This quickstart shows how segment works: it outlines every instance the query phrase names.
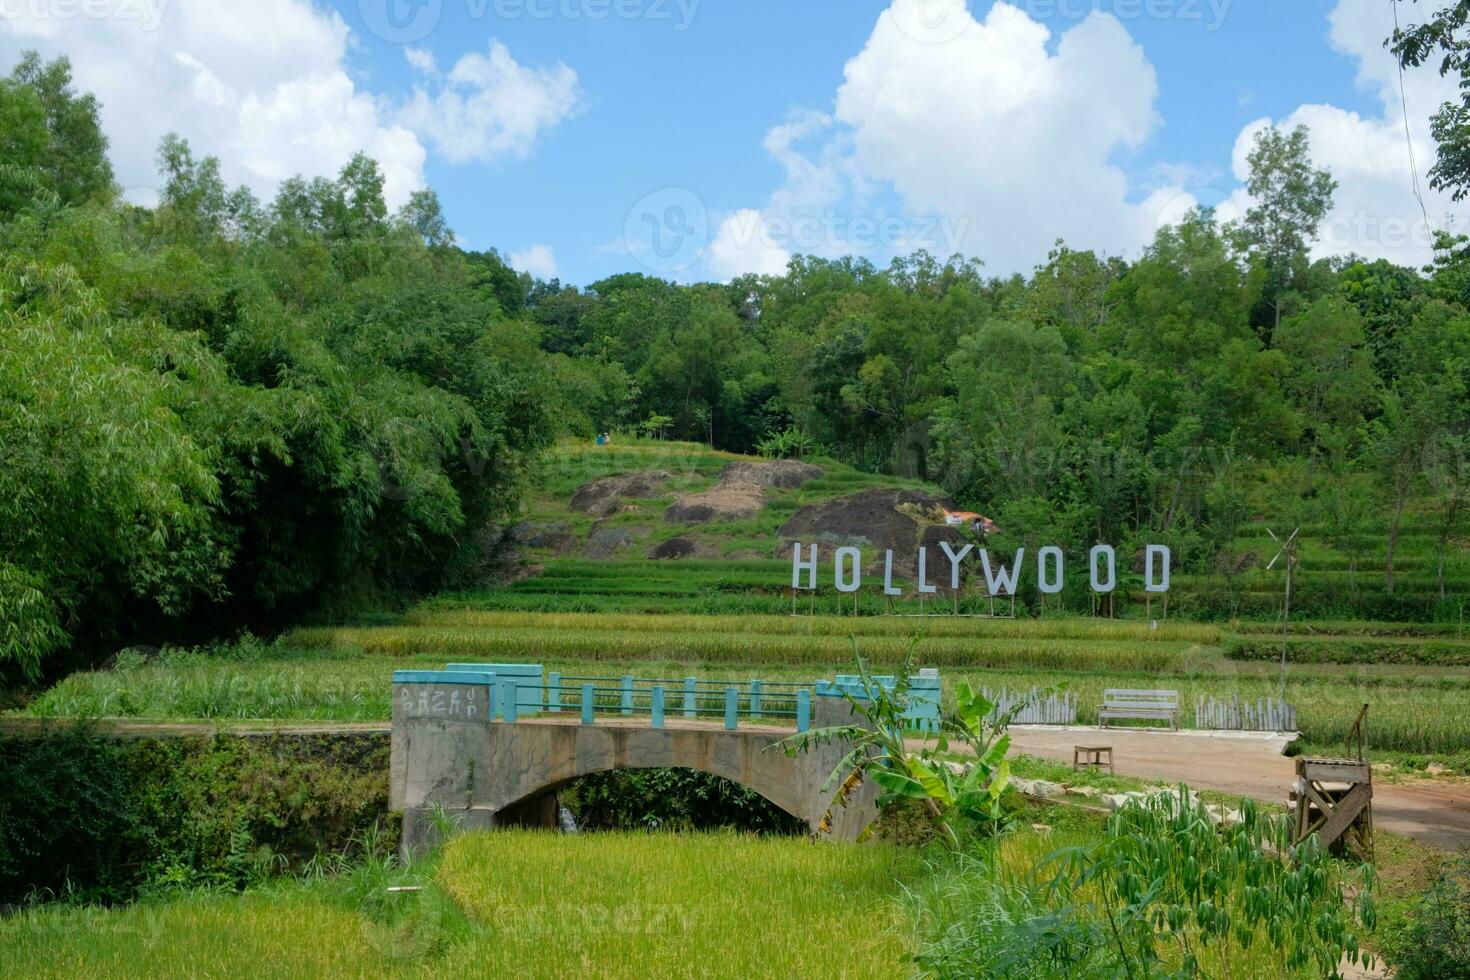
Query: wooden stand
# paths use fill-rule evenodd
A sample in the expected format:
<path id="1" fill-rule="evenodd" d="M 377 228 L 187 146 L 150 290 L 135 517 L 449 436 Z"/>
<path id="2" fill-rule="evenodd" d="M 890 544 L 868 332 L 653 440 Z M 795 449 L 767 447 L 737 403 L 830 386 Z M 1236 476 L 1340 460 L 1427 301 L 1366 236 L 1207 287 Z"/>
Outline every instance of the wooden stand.
<path id="1" fill-rule="evenodd" d="M 1360 860 L 1371 861 L 1373 852 L 1371 799 L 1373 794 L 1371 766 L 1365 761 L 1328 759 L 1298 758 L 1296 762 L 1297 782 L 1291 797 L 1295 807 L 1295 842 L 1300 843 L 1313 833 L 1317 833 L 1322 844 L 1336 855 L 1350 849 Z"/>

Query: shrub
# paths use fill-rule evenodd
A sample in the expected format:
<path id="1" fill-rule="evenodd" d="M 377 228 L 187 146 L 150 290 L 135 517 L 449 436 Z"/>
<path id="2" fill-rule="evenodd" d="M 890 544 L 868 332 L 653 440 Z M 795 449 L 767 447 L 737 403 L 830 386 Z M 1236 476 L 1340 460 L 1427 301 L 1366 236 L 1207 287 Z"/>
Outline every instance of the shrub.
<path id="1" fill-rule="evenodd" d="M 1390 931 L 1382 944 L 1384 959 L 1393 966 L 1395 980 L 1463 980 L 1470 977 L 1470 858 L 1462 856 L 1442 870 L 1429 890 L 1412 909 L 1406 922 Z"/>
<path id="2" fill-rule="evenodd" d="M 0 902 L 20 901 L 33 894 L 67 895 L 90 901 L 127 901 L 149 886 L 199 885 L 241 887 L 280 869 L 303 867 L 325 851 L 349 851 L 387 814 L 387 741 L 386 737 L 224 737 L 119 739 L 80 725 L 0 740 Z"/>
<path id="3" fill-rule="evenodd" d="M 562 800 L 574 814 L 581 830 L 639 830 L 644 829 L 701 830 L 731 829 L 755 833 L 804 834 L 807 830 L 806 823 L 782 810 L 753 791 L 731 781 L 696 770 L 676 769 L 654 769 L 646 770 L 617 770 L 590 775 L 578 780 Z"/>
<path id="4" fill-rule="evenodd" d="M 1111 943 L 1127 976 L 1154 976 L 1162 968 L 1176 964 L 1182 976 L 1336 976 L 1340 961 L 1361 962 L 1354 917 L 1371 930 L 1376 920 L 1370 867 L 1363 870 L 1364 884 L 1351 907 L 1345 900 L 1344 889 L 1316 835 L 1294 846 L 1289 818 L 1263 816 L 1251 800 L 1241 800 L 1239 821 L 1217 828 L 1204 806 L 1182 785 L 1176 794 L 1162 794 L 1124 806 L 1109 819 L 1106 840 L 1093 848 L 1069 848 L 1058 855 L 1059 872 L 1051 884 L 1057 907 L 1091 906 L 1093 919 L 1106 922 Z"/>

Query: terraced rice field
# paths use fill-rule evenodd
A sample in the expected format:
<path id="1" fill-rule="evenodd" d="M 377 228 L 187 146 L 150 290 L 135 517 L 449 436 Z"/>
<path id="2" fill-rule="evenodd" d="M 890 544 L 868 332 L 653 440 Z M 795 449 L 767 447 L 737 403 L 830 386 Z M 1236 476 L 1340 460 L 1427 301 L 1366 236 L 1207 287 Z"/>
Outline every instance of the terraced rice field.
<path id="1" fill-rule="evenodd" d="M 854 646 L 876 667 L 893 667 L 913 648 L 918 663 L 939 666 L 948 685 L 962 678 L 993 689 L 1065 686 L 1079 696 L 1079 721 L 1091 723 L 1105 687 L 1178 689 L 1189 725 L 1197 696 L 1260 698 L 1279 694 L 1275 638 L 1257 633 L 1242 635 L 1271 654 L 1263 660 L 1234 660 L 1225 655 L 1237 635 L 1211 625 L 1176 622 L 1149 629 L 1145 624 L 1078 618 L 1006 620 L 823 617 L 517 613 L 448 607 L 442 601 L 414 611 L 396 625 L 299 630 L 273 645 L 247 644 L 210 651 L 169 651 L 151 660 L 126 658 L 112 670 L 75 673 L 40 694 L 22 710 L 30 716 L 178 719 L 387 720 L 390 712 L 388 677 L 393 669 L 438 667 L 451 660 L 534 661 L 566 674 L 806 681 L 852 671 Z M 1470 751 L 1470 673 L 1459 667 L 1405 663 L 1374 664 L 1292 663 L 1286 690 L 1309 742 L 1327 748 L 1341 742 L 1362 704 L 1372 704 L 1372 746 L 1406 752 L 1451 755 Z M 1373 627 L 1325 624 L 1309 638 L 1314 643 L 1356 642 Z"/>

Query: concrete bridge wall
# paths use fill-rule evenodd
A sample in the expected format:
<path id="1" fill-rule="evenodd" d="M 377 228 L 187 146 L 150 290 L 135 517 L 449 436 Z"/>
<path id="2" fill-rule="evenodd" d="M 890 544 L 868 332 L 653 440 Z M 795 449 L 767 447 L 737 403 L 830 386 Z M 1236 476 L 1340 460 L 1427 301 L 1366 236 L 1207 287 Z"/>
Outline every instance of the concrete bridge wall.
<path id="1" fill-rule="evenodd" d="M 762 727 L 732 730 L 691 722 L 672 722 L 670 727 L 656 728 L 619 718 L 585 726 L 570 718 L 534 718 L 511 723 L 493 721 L 484 684 L 439 682 L 395 685 L 389 806 L 403 814 L 403 848 L 410 853 L 436 840 L 433 813 L 437 804 L 459 826 L 484 828 L 507 825 L 555 825 L 554 792 L 572 780 L 601 771 L 630 768 L 689 768 L 726 778 L 750 788 L 816 830 L 836 790 L 823 793 L 822 786 L 847 750 L 847 744 L 831 744 L 792 756 L 776 744 L 791 732 Z M 830 833 L 819 836 L 852 841 L 876 814 L 875 787 L 866 782 L 846 808 L 835 809 Z M 814 728 L 848 722 L 850 708 L 844 700 L 819 696 L 813 704 Z"/>

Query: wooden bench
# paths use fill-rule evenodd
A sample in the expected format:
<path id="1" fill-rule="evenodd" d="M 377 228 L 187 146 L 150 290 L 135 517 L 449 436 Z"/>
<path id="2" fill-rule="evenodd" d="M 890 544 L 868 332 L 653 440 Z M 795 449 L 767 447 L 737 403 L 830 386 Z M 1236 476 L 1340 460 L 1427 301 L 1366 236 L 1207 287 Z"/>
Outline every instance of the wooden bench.
<path id="1" fill-rule="evenodd" d="M 1099 709 L 1099 720 L 1102 727 L 1108 727 L 1109 720 L 1116 719 L 1168 720 L 1171 729 L 1178 728 L 1179 700 L 1177 691 L 1151 690 L 1108 689 L 1104 691 L 1104 702 Z"/>

